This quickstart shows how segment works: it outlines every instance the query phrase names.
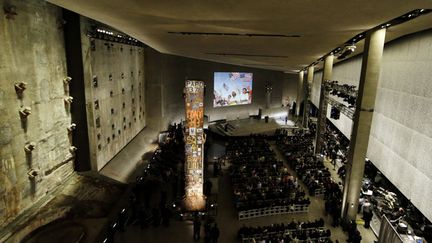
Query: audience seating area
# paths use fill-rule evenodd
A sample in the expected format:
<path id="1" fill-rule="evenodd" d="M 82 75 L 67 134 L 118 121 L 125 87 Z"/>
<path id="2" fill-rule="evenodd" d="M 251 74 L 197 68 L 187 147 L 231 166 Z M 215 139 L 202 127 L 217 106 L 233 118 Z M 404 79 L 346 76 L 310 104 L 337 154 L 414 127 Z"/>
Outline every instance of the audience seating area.
<path id="1" fill-rule="evenodd" d="M 305 192 L 298 186 L 297 179 L 288 172 L 288 168 L 281 161 L 277 161 L 274 153 L 265 139 L 257 137 L 249 137 L 245 138 L 238 138 L 229 141 L 226 147 L 226 158 L 231 164 L 230 171 L 234 195 L 235 205 L 238 211 L 239 219 L 244 219 L 289 213 L 296 213 L 307 212 L 310 202 L 309 198 L 305 198 Z"/>
<path id="2" fill-rule="evenodd" d="M 308 188 L 310 195 L 316 195 L 314 196 L 324 195 L 326 187 L 330 184 L 334 183 L 332 179 L 329 170 L 325 166 L 323 162 L 323 158 L 317 157 L 313 155 L 313 150 L 312 139 L 310 136 L 306 136 L 302 134 L 290 135 L 280 134 L 277 139 L 277 143 L 280 150 L 285 156 L 291 168 L 295 170 L 297 174 L 302 180 Z"/>
<path id="3" fill-rule="evenodd" d="M 269 226 L 257 227 L 247 227 L 245 226 L 239 229 L 238 233 L 238 237 L 243 243 L 250 242 L 281 242 L 283 239 L 283 242 L 333 242 L 330 240 L 331 232 L 329 229 L 324 228 L 324 219 L 320 219 L 312 222 L 296 222 L 292 221 L 287 224 L 282 223 L 280 224 L 274 224 Z"/>
<path id="4" fill-rule="evenodd" d="M 308 204 L 292 204 L 288 206 L 285 206 L 289 203 L 284 202 L 285 203 L 282 203 L 286 205 L 280 206 L 275 205 L 268 207 L 256 209 L 242 210 L 238 212 L 238 216 L 239 220 L 260 217 L 277 215 L 293 213 L 304 213 L 308 212 Z"/>
<path id="5" fill-rule="evenodd" d="M 280 133 L 277 139 L 277 143 L 280 150 L 286 157 L 288 163 L 296 172 L 308 188 L 310 195 L 324 195 L 326 212 L 330 214 L 333 218 L 333 226 L 339 225 L 342 197 L 342 192 L 340 188 L 341 185 L 335 182 L 331 177 L 329 170 L 325 166 L 323 162 L 324 157 L 314 156 L 313 152 L 312 137 L 307 134 L 303 134 L 300 132 L 292 136 L 286 134 Z"/>

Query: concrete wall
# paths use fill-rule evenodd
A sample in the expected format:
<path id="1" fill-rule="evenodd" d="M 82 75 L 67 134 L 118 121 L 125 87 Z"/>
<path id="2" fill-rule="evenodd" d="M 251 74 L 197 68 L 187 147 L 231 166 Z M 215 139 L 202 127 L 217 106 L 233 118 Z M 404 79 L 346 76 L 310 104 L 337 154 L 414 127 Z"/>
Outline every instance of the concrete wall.
<path id="1" fill-rule="evenodd" d="M 286 73 L 285 75 L 284 73 L 284 79 L 282 89 L 283 87 L 282 94 L 282 101 L 285 106 L 288 102 L 289 102 L 291 105 L 293 101 L 296 101 L 298 84 L 298 74 L 290 74 Z"/>
<path id="2" fill-rule="evenodd" d="M 91 167 L 95 170 L 99 170 L 105 165 L 128 143 L 146 126 L 144 51 L 144 47 L 128 45 L 120 43 L 91 38 L 87 36 L 88 29 L 91 27 L 86 18 L 82 17 L 81 26 L 82 30 L 81 34 L 84 71 L 86 105 L 87 109 L 87 118 L 90 148 Z"/>
<path id="3" fill-rule="evenodd" d="M 317 107 L 319 107 L 320 95 L 321 89 L 322 75 L 322 71 L 319 71 L 314 73 L 314 77 L 313 82 L 311 86 L 311 102 Z"/>
<path id="4" fill-rule="evenodd" d="M 23 210 L 27 208 L 58 185 L 69 175 L 73 172 L 73 162 L 72 155 L 69 151 L 71 144 L 67 128 L 71 122 L 69 107 L 65 104 L 64 99 L 68 94 L 68 87 L 64 86 L 63 79 L 67 76 L 63 34 L 61 27 L 61 9 L 43 1 L 30 0 L 28 1 L 8 1 L 15 6 L 17 15 L 6 16 L 4 10 L 0 11 L 0 141 L 0 228 L 12 220 Z M 15 92 L 14 83 L 27 82 L 27 87 L 20 100 Z M 31 113 L 25 122 L 20 118 L 19 110 L 24 107 L 31 107 Z M 35 143 L 35 149 L 30 153 L 25 153 L 24 146 L 31 142 Z M 30 179 L 28 173 L 33 168 L 38 174 L 34 179 Z M 5 6 L 5 0 L 0 0 L 0 6 Z"/>
<path id="5" fill-rule="evenodd" d="M 432 198 L 432 105 L 432 30 L 420 34 L 411 36 L 394 42 L 387 46 L 384 51 L 382 71 L 378 89 L 367 155 L 386 176 L 430 220 L 432 220 L 432 209 L 430 205 Z"/>
<path id="6" fill-rule="evenodd" d="M 272 97 L 272 107 L 280 107 L 282 103 L 282 94 L 284 78 L 283 72 L 264 70 L 224 64 L 198 60 L 170 55 L 161 54 L 149 48 L 146 50 L 146 75 L 147 84 L 146 91 L 148 94 L 147 98 L 148 120 L 149 126 L 154 126 L 160 129 L 166 129 L 167 125 L 174 122 L 179 122 L 184 119 L 184 102 L 182 97 L 184 84 L 185 79 L 195 79 L 204 81 L 206 83 L 205 106 L 205 114 L 209 116 L 210 121 L 221 119 L 235 119 L 238 117 L 243 118 L 253 114 L 257 114 L 259 108 L 265 108 L 265 87 L 266 82 L 271 83 L 273 88 Z M 253 72 L 253 93 L 252 104 L 227 107 L 213 108 L 213 74 L 218 71 L 228 71 Z"/>
<path id="7" fill-rule="evenodd" d="M 384 174 L 428 219 L 432 221 L 432 209 L 429 204 L 432 199 L 432 126 L 431 120 L 432 114 L 432 59 L 432 30 L 401 38 L 386 45 L 384 50 L 382 67 L 369 141 L 367 156 Z M 335 66 L 333 72 L 333 80 L 353 85 L 358 85 L 361 66 L 361 57 L 354 57 Z M 342 132 L 353 125 L 350 119 L 343 119 L 333 122 Z M 315 87 L 313 97 L 319 96 Z"/>

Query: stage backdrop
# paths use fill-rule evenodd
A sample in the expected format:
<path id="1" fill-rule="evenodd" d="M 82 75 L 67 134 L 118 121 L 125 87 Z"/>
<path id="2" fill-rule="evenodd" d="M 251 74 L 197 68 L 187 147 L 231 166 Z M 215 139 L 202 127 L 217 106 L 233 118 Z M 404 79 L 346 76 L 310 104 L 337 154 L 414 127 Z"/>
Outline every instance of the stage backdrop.
<path id="1" fill-rule="evenodd" d="M 250 104 L 252 101 L 252 85 L 253 75 L 252 73 L 234 72 L 214 72 L 214 88 L 213 95 L 214 93 L 213 107 L 231 106 L 234 105 Z"/>

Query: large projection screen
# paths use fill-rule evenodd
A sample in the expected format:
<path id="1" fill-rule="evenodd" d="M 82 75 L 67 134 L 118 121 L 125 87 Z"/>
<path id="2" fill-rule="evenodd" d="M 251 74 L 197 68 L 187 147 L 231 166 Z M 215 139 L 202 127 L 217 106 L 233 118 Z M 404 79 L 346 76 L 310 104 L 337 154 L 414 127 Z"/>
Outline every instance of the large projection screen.
<path id="1" fill-rule="evenodd" d="M 238 105 L 251 104 L 252 100 L 252 85 L 253 75 L 252 73 L 238 72 L 214 72 L 214 98 L 213 107 L 218 107 Z"/>

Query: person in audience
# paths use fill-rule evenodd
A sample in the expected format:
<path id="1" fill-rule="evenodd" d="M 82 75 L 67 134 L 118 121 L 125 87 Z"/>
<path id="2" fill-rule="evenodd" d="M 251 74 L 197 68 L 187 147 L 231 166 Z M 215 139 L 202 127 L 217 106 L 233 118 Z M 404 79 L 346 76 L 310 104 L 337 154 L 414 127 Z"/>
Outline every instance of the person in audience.
<path id="1" fill-rule="evenodd" d="M 210 233 L 211 243 L 217 243 L 220 233 L 219 228 L 218 228 L 216 223 L 215 222 L 212 228 L 211 227 Z"/>
<path id="2" fill-rule="evenodd" d="M 209 219 L 207 219 L 204 225 L 204 232 L 205 234 L 204 239 L 204 243 L 210 243 L 211 241 L 211 224 Z"/>
<path id="3" fill-rule="evenodd" d="M 198 217 L 194 217 L 196 218 L 193 221 L 193 238 L 194 240 L 198 240 L 200 239 L 201 223 L 200 219 Z"/>
<path id="4" fill-rule="evenodd" d="M 323 228 L 324 224 L 324 220 L 322 218 L 311 222 L 308 221 L 304 222 L 296 222 L 292 221 L 287 224 L 274 224 L 267 226 L 263 226 L 251 227 L 243 226 L 239 229 L 238 233 L 238 237 L 244 242 L 252 241 L 254 240 L 257 242 L 319 242 L 330 242 L 331 231 L 328 228 L 327 230 Z"/>
<path id="5" fill-rule="evenodd" d="M 231 161 L 230 173 L 233 186 L 235 205 L 239 211 L 244 211 L 262 208 L 278 206 L 286 206 L 294 210 L 296 204 L 302 210 L 310 204 L 310 200 L 305 197 L 305 193 L 299 186 L 296 178 L 289 173 L 286 166 L 284 166 L 282 161 L 276 160 L 275 155 L 267 142 L 263 139 L 259 139 L 252 137 L 239 139 L 228 142 L 226 149 L 226 155 Z"/>

